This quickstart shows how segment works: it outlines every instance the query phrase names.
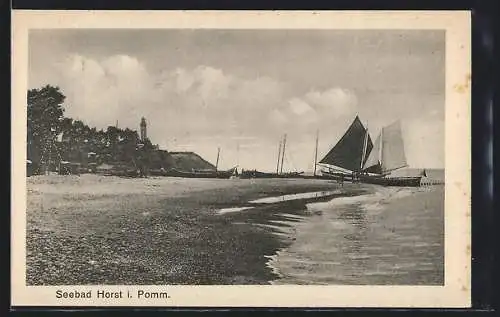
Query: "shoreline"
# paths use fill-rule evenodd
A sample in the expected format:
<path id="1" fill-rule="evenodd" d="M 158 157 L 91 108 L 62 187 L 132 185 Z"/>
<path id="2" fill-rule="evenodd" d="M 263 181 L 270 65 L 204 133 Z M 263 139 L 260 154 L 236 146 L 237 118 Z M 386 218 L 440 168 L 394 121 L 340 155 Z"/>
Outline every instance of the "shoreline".
<path id="1" fill-rule="evenodd" d="M 257 204 L 257 208 L 251 212 L 217 215 L 220 209 L 248 203 L 251 200 L 280 195 L 336 189 L 338 185 L 329 181 L 294 179 L 221 180 L 160 178 L 132 179 L 113 178 L 86 175 L 78 177 L 56 176 L 43 176 L 28 180 L 27 281 L 31 285 L 57 284 L 153 284 L 157 283 L 180 284 L 264 284 L 274 276 L 266 269 L 264 255 L 272 254 L 284 244 L 265 228 L 258 228 L 250 222 L 267 222 L 279 217 L 280 208 L 296 209 L 301 213 L 305 202 L 316 199 L 283 202 L 279 208 L 274 204 Z M 241 218 L 245 224 L 232 224 Z M 345 192 L 351 191 L 348 185 L 344 185 Z M 354 191 L 363 189 L 358 186 L 352 186 Z"/>
<path id="2" fill-rule="evenodd" d="M 27 281 L 28 285 L 92 285 L 96 284 L 161 285 L 168 284 L 191 285 L 222 285 L 241 284 L 268 285 L 279 279 L 279 270 L 270 265 L 270 258 L 294 245 L 298 228 L 323 212 L 310 207 L 329 203 L 337 198 L 354 199 L 359 195 L 374 193 L 376 186 L 363 184 L 345 184 L 341 188 L 336 182 L 314 179 L 189 179 L 154 177 L 142 179 L 127 179 L 105 176 L 86 175 L 82 176 L 45 176 L 28 179 Z M 321 191 L 325 196 L 304 196 L 303 198 L 266 203 L 266 198 Z M 225 213 L 222 209 L 248 208 Z"/>

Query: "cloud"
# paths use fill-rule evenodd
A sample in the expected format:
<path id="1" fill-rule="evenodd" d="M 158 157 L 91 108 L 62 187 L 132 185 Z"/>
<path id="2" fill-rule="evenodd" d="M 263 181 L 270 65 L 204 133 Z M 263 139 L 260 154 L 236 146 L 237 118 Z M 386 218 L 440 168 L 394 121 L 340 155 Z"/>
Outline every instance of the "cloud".
<path id="1" fill-rule="evenodd" d="M 277 129 L 292 131 L 298 135 L 310 132 L 317 129 L 322 129 L 326 131 L 332 131 L 332 126 L 341 127 L 336 122 L 347 122 L 357 113 L 357 99 L 354 93 L 346 89 L 338 87 L 334 87 L 323 91 L 312 90 L 300 96 L 293 96 L 288 99 L 286 103 L 277 103 L 276 108 L 270 109 L 268 118 L 271 123 L 276 125 Z"/>
<path id="2" fill-rule="evenodd" d="M 314 107 L 309 104 L 302 99 L 298 98 L 293 98 L 288 101 L 289 107 L 288 111 L 293 118 L 294 122 L 294 126 L 300 130 L 301 126 L 305 129 L 312 124 L 316 124 L 320 121 L 320 117 Z"/>
<path id="3" fill-rule="evenodd" d="M 284 84 L 266 76 L 247 78 L 226 73 L 223 69 L 202 65 L 190 69 L 186 68 L 151 70 L 140 59 L 127 55 L 115 55 L 97 59 L 81 55 L 70 55 L 55 64 L 58 76 L 53 84 L 59 85 L 67 96 L 66 115 L 83 120 L 101 129 L 113 124 L 118 120 L 120 125 L 135 128 L 141 116 L 145 116 L 150 123 L 150 136 L 164 143 L 169 136 L 174 134 L 195 135 L 211 134 L 216 135 L 226 135 L 231 131 L 240 136 L 252 136 L 266 133 L 273 120 L 268 112 L 278 107 L 284 101 Z M 270 117 L 268 122 L 265 117 Z"/>
<path id="4" fill-rule="evenodd" d="M 66 103 L 67 115 L 84 121 L 90 125 L 99 128 L 105 128 L 118 122 L 120 127 L 138 128 L 140 117 L 145 116 L 148 122 L 148 134 L 153 142 L 171 150 L 193 149 L 203 155 L 213 155 L 214 148 L 221 146 L 224 150 L 224 157 L 228 164 L 239 160 L 244 164 L 245 149 L 275 153 L 278 141 L 283 133 L 288 133 L 290 140 L 290 150 L 311 142 L 310 132 L 319 129 L 333 136 L 332 129 L 340 128 L 333 120 L 345 118 L 356 110 L 357 100 L 355 94 L 338 86 L 323 91 L 313 90 L 298 96 L 284 83 L 265 76 L 243 77 L 212 66 L 201 65 L 191 68 L 180 67 L 172 69 L 150 69 L 140 59 L 129 55 L 114 55 L 98 59 L 80 55 L 70 55 L 56 64 L 57 71 L 50 74 L 58 74 L 54 84 L 59 85 L 68 98 Z M 259 160 L 270 160 L 265 154 Z M 252 160 L 245 163 L 251 165 Z"/>
<path id="5" fill-rule="evenodd" d="M 72 55 L 59 64 L 59 70 L 62 89 L 69 99 L 67 103 L 67 114 L 81 118 L 97 126 L 103 126 L 114 123 L 120 112 L 132 114 L 136 106 L 151 97 L 149 89 L 151 85 L 151 78 L 143 65 L 135 58 L 124 55 L 115 55 L 100 61 L 77 55 Z"/>
<path id="6" fill-rule="evenodd" d="M 268 107 L 282 99 L 283 84 L 267 77 L 247 78 L 238 77 L 234 75 L 225 73 L 223 70 L 208 66 L 202 65 L 190 70 L 179 68 L 172 72 L 166 72 L 164 79 L 167 83 L 163 82 L 162 87 L 165 88 L 170 85 L 169 81 L 173 81 L 174 94 L 184 98 L 189 97 L 190 101 L 184 104 L 187 106 L 199 107 L 212 109 L 225 108 L 243 111 L 259 108 Z"/>
<path id="7" fill-rule="evenodd" d="M 198 95 L 202 100 L 209 101 L 227 97 L 229 88 L 232 81 L 231 76 L 224 74 L 222 70 L 206 66 L 199 66 L 193 70 L 188 70 L 179 68 L 174 71 L 172 75 L 175 82 L 175 89 L 178 94 L 194 93 Z"/>
<path id="8" fill-rule="evenodd" d="M 195 81 L 195 79 L 193 75 L 180 67 L 173 72 L 173 74 L 175 77 L 175 86 L 176 90 L 180 93 L 184 93 L 188 91 L 193 85 Z"/>
<path id="9" fill-rule="evenodd" d="M 298 98 L 292 98 L 289 102 L 291 112 L 299 116 L 304 115 L 315 112 L 315 111 L 309 104 Z"/>
<path id="10" fill-rule="evenodd" d="M 316 90 L 312 90 L 306 94 L 304 98 L 305 100 L 318 108 L 320 112 L 331 115 L 335 117 L 342 117 L 348 115 L 350 115 L 356 111 L 357 105 L 357 100 L 356 95 L 352 92 L 346 89 L 335 87 L 336 88 L 331 88 L 322 92 Z"/>
<path id="11" fill-rule="evenodd" d="M 268 116 L 268 120 L 272 123 L 279 125 L 281 125 L 287 123 L 288 121 L 287 117 L 279 110 L 277 109 L 272 109 L 269 114 Z"/>
<path id="12" fill-rule="evenodd" d="M 322 91 L 312 90 L 301 96 L 293 96 L 287 89 L 286 84 L 265 76 L 247 78 L 228 73 L 221 69 L 205 65 L 189 68 L 150 70 L 137 58 L 127 55 L 113 55 L 99 60 L 80 55 L 71 55 L 58 64 L 60 86 L 68 97 L 67 115 L 83 119 L 90 124 L 102 128 L 115 124 L 117 119 L 120 125 L 135 127 L 139 118 L 145 116 L 151 124 L 150 135 L 164 140 L 165 136 L 185 131 L 185 135 L 199 135 L 204 134 L 225 135 L 231 133 L 243 136 L 251 136 L 273 134 L 289 129 L 300 131 L 320 122 L 347 116 L 355 111 L 357 100 L 355 95 L 350 91 L 337 87 Z"/>

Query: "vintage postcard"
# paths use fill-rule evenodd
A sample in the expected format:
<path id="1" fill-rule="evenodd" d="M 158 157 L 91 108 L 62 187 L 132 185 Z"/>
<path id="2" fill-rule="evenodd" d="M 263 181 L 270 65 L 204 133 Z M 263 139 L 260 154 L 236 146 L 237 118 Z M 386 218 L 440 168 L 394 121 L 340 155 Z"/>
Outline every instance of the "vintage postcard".
<path id="1" fill-rule="evenodd" d="M 344 11 L 340 12 L 176 11 L 97 11 L 14 11 L 12 33 L 12 305 L 36 306 L 379 307 L 470 307 L 470 62 L 470 11 L 436 12 Z"/>

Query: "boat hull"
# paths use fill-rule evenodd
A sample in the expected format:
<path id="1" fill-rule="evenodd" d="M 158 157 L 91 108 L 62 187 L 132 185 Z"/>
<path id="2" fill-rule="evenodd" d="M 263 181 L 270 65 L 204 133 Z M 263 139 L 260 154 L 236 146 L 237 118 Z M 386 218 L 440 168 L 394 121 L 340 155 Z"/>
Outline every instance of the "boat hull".
<path id="1" fill-rule="evenodd" d="M 248 171 L 246 170 L 241 172 L 240 178 L 247 178 L 245 179 L 254 178 L 276 178 L 278 177 L 277 174 L 273 173 L 269 173 L 256 171 Z"/>
<path id="2" fill-rule="evenodd" d="M 291 172 L 289 173 L 285 173 L 277 175 L 278 178 L 304 178 L 304 176 L 302 172 Z"/>
<path id="3" fill-rule="evenodd" d="M 307 178 L 307 176 L 303 175 L 303 172 L 293 172 L 280 174 L 263 172 L 252 170 L 254 171 L 243 171 L 240 176 L 240 178 L 246 179 L 255 178 Z"/>
<path id="4" fill-rule="evenodd" d="M 325 179 L 336 180 L 334 181 L 343 182 L 352 182 L 352 175 L 345 174 L 341 173 L 332 173 L 325 171 L 323 171 L 321 177 Z"/>
<path id="5" fill-rule="evenodd" d="M 170 170 L 165 173 L 165 176 L 175 177 L 190 178 L 215 178 L 228 179 L 232 176 L 234 172 L 232 170 L 230 171 L 218 171 L 196 172 L 190 172 L 175 170 Z"/>
<path id="6" fill-rule="evenodd" d="M 421 184 L 421 176 L 413 177 L 388 177 L 374 176 L 360 175 L 359 178 L 360 182 L 364 183 L 375 184 L 385 186 L 411 187 L 419 187 Z"/>

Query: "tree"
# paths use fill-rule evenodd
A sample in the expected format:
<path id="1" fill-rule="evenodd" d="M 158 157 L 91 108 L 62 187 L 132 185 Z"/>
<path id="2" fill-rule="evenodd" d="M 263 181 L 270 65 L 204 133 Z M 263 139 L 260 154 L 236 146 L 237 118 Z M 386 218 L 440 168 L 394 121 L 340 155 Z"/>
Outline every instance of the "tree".
<path id="1" fill-rule="evenodd" d="M 61 120 L 61 124 L 60 124 L 62 132 L 65 133 L 71 133 L 72 128 L 73 124 L 73 119 L 69 118 L 64 118 Z"/>
<path id="2" fill-rule="evenodd" d="M 82 121 L 64 117 L 64 111 L 63 104 L 66 98 L 57 87 L 48 85 L 39 89 L 28 90 L 28 102 L 27 106 L 28 118 L 27 122 L 28 134 L 27 138 L 28 144 L 28 157 L 33 163 L 33 167 L 38 168 L 44 156 L 44 162 L 50 161 L 54 163 L 58 159 L 81 163 L 85 166 L 88 162 L 88 152 L 95 152 L 97 162 L 110 162 L 137 166 L 145 175 L 153 160 L 159 161 L 158 165 L 164 166 L 161 162 L 163 158 L 155 156 L 155 148 L 148 139 L 141 143 L 136 130 L 127 129 L 120 129 L 114 126 L 109 126 L 105 131 L 90 127 Z M 63 138 L 57 142 L 57 137 L 62 133 Z M 50 150 L 45 152 L 47 145 L 50 145 Z M 51 157 L 46 157 L 47 152 L 51 152 Z M 54 155 L 56 151 L 58 155 Z"/>
<path id="3" fill-rule="evenodd" d="M 66 97 L 60 92 L 59 87 L 55 87 L 48 85 L 39 89 L 32 89 L 27 92 L 27 146 L 28 158 L 38 167 L 46 146 L 51 140 L 55 140 L 56 136 L 61 132 L 64 111 L 63 104 Z"/>

